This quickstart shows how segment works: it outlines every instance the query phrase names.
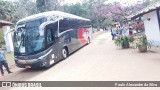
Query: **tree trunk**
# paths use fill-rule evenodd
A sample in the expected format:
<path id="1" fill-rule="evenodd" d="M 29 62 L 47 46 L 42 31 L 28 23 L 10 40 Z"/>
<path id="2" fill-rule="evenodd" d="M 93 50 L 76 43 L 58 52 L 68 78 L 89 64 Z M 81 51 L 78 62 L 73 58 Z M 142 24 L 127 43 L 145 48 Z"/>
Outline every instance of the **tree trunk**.
<path id="1" fill-rule="evenodd" d="M 96 14 L 96 18 L 97 30 L 100 31 L 100 24 L 98 16 Z"/>

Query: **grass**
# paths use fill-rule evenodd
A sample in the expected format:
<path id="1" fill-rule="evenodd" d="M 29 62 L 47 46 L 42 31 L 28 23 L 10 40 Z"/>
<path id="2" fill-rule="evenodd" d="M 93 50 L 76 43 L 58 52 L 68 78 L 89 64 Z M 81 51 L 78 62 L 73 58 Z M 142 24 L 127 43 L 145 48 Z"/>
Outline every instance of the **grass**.
<path id="1" fill-rule="evenodd" d="M 15 64 L 14 58 L 14 56 L 13 52 L 7 53 L 6 51 L 5 53 L 6 59 L 10 67 L 11 66 Z"/>

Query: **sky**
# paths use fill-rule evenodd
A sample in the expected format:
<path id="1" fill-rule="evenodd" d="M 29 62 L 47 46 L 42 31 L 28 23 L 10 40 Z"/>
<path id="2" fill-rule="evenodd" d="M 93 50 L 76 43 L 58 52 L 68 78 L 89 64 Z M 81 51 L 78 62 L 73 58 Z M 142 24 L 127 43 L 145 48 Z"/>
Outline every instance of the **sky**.
<path id="1" fill-rule="evenodd" d="M 120 2 L 122 4 L 125 6 L 125 5 L 128 5 L 128 3 L 130 4 L 133 4 L 136 3 L 137 1 L 143 1 L 143 0 L 109 0 L 109 2 L 114 2 L 114 1 Z M 81 0 L 65 0 L 65 2 L 72 4 L 71 3 L 81 2 Z M 129 2 L 128 1 L 129 1 Z M 127 2 L 128 2 L 128 3 Z"/>

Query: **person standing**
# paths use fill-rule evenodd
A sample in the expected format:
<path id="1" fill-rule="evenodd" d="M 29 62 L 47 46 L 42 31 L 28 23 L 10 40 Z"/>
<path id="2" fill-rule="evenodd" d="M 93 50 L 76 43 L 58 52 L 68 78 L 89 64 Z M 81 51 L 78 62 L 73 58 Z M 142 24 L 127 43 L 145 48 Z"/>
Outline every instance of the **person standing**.
<path id="1" fill-rule="evenodd" d="M 129 27 L 129 36 L 132 36 L 133 34 L 133 29 L 131 25 Z"/>
<path id="2" fill-rule="evenodd" d="M 114 40 L 116 36 L 117 32 L 116 33 L 116 28 L 115 26 L 112 30 L 112 35 L 111 33 L 112 37 L 112 40 Z"/>
<path id="3" fill-rule="evenodd" d="M 126 35 L 126 31 L 127 33 L 125 26 L 123 26 L 122 29 L 122 35 Z"/>
<path id="4" fill-rule="evenodd" d="M 2 76 L 4 76 L 4 74 L 3 65 L 5 67 L 8 73 L 8 74 L 12 73 L 9 68 L 8 65 L 8 64 L 5 57 L 4 53 L 1 49 L 0 51 L 0 68 Z"/>

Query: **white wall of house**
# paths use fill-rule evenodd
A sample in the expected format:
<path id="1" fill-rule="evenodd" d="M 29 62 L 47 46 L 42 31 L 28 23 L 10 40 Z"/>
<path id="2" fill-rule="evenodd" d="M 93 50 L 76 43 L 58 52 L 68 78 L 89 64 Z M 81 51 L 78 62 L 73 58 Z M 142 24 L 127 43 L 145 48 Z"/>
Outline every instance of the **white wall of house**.
<path id="1" fill-rule="evenodd" d="M 145 33 L 147 37 L 147 40 L 153 42 L 153 44 L 158 45 L 156 44 L 160 45 L 160 31 L 158 19 L 157 12 L 155 11 L 151 11 L 153 12 L 148 13 L 144 15 L 143 14 L 144 19 Z M 150 20 L 147 19 L 151 18 L 150 19 Z"/>
<path id="2" fill-rule="evenodd" d="M 3 26 L 2 28 L 3 30 L 4 38 L 6 46 L 7 52 L 11 52 L 12 51 L 13 53 L 13 47 L 12 34 L 7 32 L 10 32 L 11 28 L 10 30 L 10 26 Z"/>

